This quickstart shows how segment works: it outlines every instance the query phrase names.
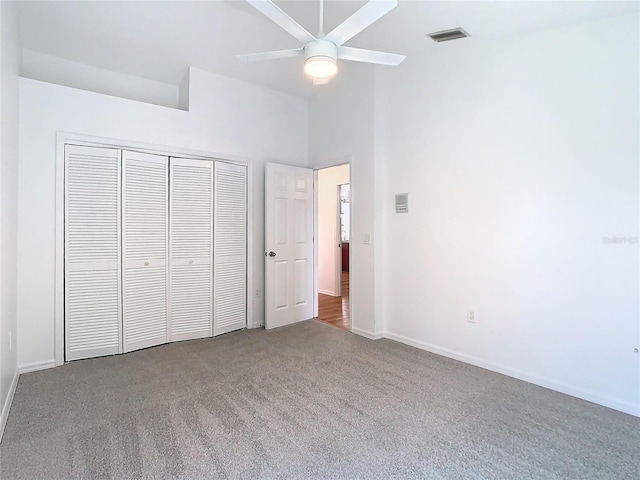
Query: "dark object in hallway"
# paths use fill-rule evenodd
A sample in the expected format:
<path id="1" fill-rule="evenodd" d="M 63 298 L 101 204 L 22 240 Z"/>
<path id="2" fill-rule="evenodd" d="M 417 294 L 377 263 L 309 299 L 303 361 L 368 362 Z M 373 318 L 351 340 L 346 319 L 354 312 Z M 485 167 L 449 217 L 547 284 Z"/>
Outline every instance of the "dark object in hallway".
<path id="1" fill-rule="evenodd" d="M 342 242 L 341 246 L 342 264 L 342 272 L 349 272 L 349 243 L 348 241 L 346 242 Z"/>

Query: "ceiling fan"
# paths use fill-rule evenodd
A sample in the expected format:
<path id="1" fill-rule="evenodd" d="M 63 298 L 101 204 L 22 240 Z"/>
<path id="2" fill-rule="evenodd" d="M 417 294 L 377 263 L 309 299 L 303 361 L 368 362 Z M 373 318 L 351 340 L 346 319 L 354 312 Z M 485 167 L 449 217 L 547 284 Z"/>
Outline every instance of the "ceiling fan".
<path id="1" fill-rule="evenodd" d="M 242 55 L 237 56 L 240 60 L 249 61 L 258 61 L 300 56 L 305 56 L 304 72 L 312 79 L 314 84 L 326 84 L 337 72 L 337 59 L 385 65 L 397 66 L 405 59 L 404 55 L 347 47 L 343 44 L 372 24 L 397 6 L 397 0 L 371 0 L 362 7 L 328 34 L 323 34 L 323 0 L 320 0 L 319 31 L 317 37 L 311 34 L 281 9 L 272 0 L 246 0 L 249 4 L 301 42 L 303 46 L 299 48 Z"/>

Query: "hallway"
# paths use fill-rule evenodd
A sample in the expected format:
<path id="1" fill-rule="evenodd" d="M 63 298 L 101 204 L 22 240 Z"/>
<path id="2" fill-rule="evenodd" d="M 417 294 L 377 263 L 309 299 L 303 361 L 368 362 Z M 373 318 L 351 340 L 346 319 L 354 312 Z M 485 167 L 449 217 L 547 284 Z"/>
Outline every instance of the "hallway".
<path id="1" fill-rule="evenodd" d="M 342 290 L 342 297 L 337 297 L 321 294 L 318 295 L 318 318 L 319 320 L 344 330 L 350 331 L 350 318 L 349 295 L 349 272 L 342 272 L 341 286 Z"/>

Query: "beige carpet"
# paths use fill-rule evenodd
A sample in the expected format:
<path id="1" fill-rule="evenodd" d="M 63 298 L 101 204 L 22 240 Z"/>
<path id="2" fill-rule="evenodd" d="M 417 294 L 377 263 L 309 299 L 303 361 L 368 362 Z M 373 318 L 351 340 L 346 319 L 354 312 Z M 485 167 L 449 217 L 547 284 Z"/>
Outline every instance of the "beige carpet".
<path id="1" fill-rule="evenodd" d="M 263 330 L 241 331 L 213 339 L 183 342 L 112 357 L 73 362 L 62 367 L 21 376 L 0 451 L 1 479 L 196 478 L 317 478 L 548 479 L 640 479 L 640 419 L 494 373 L 385 340 L 372 342 L 314 320 L 268 332 Z"/>

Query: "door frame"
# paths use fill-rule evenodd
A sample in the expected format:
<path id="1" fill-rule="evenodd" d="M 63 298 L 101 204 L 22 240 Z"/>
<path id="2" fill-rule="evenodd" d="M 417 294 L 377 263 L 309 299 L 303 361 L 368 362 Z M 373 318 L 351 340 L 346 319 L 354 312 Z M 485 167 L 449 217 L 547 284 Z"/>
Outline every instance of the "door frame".
<path id="1" fill-rule="evenodd" d="M 336 229 L 336 244 L 340 246 L 339 251 L 336 257 L 335 267 L 336 269 L 335 275 L 336 289 L 335 287 L 336 296 L 342 296 L 342 258 L 343 244 L 341 232 L 342 223 L 341 218 L 342 213 L 341 202 L 341 187 L 345 185 L 350 185 L 350 183 L 346 184 L 338 184 L 336 193 L 337 199 L 337 205 L 336 220 L 337 224 Z M 351 232 L 351 218 L 350 216 L 351 212 L 349 212 L 349 236 Z M 349 178 L 351 174 L 351 172 L 349 168 Z M 349 203 L 349 208 L 350 210 L 351 201 Z M 349 253 L 349 261 L 351 257 Z M 350 242 L 350 235 L 349 237 L 349 244 Z"/>
<path id="2" fill-rule="evenodd" d="M 334 292 L 336 297 L 341 297 L 342 295 L 341 275 L 342 263 L 342 253 L 341 246 L 342 248 L 341 231 L 341 213 L 340 190 L 340 183 L 336 187 L 335 198 L 337 198 L 335 213 L 335 221 L 336 235 L 334 239 L 334 245 L 339 245 L 339 247 L 334 260 L 334 279 L 335 285 Z"/>
<path id="3" fill-rule="evenodd" d="M 253 322 L 254 310 L 253 306 L 255 283 L 254 269 L 253 190 L 253 161 L 246 157 L 203 151 L 180 147 L 162 145 L 59 131 L 56 135 L 55 230 L 55 274 L 54 285 L 55 289 L 54 310 L 54 355 L 55 367 L 64 364 L 64 242 L 65 235 L 64 218 L 65 207 L 64 202 L 65 180 L 65 144 L 84 146 L 122 149 L 165 156 L 218 161 L 246 166 L 247 170 L 247 250 L 246 315 L 246 328 L 257 328 L 262 325 Z"/>
<path id="4" fill-rule="evenodd" d="M 353 206 L 355 197 L 354 193 L 353 170 L 353 156 L 348 156 L 340 157 L 325 161 L 319 162 L 312 167 L 314 171 L 314 242 L 314 317 L 318 318 L 318 289 L 319 281 L 318 274 L 319 270 L 318 255 L 319 221 L 318 220 L 318 171 L 333 167 L 344 165 L 349 165 L 350 202 L 349 207 L 350 222 L 349 229 L 349 236 L 351 241 L 353 237 Z M 353 305 L 351 292 L 353 283 L 351 274 L 353 270 L 353 253 L 352 246 L 350 241 L 349 268 L 350 293 L 349 298 L 349 331 L 352 331 L 353 325 Z M 341 241 L 340 232 L 340 228 L 338 228 L 338 237 Z M 342 294 L 341 287 L 341 283 L 339 283 L 340 294 Z M 338 214 L 337 222 L 339 226 L 340 219 Z M 338 264 L 341 266 L 341 256 Z M 335 277 L 341 278 L 341 267 L 340 269 L 340 277 Z M 339 195 L 339 188 L 336 194 Z"/>

